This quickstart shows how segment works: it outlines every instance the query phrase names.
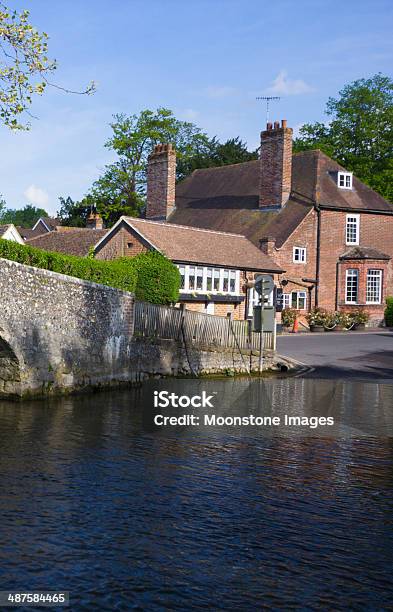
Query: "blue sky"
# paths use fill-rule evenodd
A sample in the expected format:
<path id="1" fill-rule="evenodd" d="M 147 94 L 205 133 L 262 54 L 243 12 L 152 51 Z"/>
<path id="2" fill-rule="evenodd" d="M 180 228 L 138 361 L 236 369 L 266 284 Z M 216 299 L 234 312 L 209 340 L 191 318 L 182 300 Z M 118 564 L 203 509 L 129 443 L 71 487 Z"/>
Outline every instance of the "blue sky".
<path id="1" fill-rule="evenodd" d="M 110 134 L 109 123 L 114 112 L 137 113 L 142 109 L 164 106 L 172 109 L 178 118 L 191 120 L 211 135 L 224 139 L 239 135 L 252 148 L 257 147 L 260 129 L 265 125 L 265 107 L 254 99 L 258 95 L 281 95 L 282 99 L 272 108 L 271 119 L 286 118 L 295 131 L 302 123 L 325 119 L 324 110 L 327 97 L 336 95 L 344 85 L 358 78 L 370 76 L 379 71 L 391 75 L 392 59 L 393 6 L 390 0 L 351 0 L 333 1 L 307 0 L 266 2 L 261 0 L 70 0 L 66 2 L 43 0 L 19 2 L 9 0 L 10 7 L 30 9 L 32 24 L 50 35 L 50 56 L 58 60 L 59 68 L 55 75 L 56 83 L 72 89 L 82 88 L 94 79 L 99 87 L 93 96 L 74 96 L 51 90 L 35 101 L 32 111 L 38 118 L 28 133 L 13 133 L 2 126 L 0 156 L 0 191 L 11 208 L 21 208 L 28 202 L 42 206 L 52 213 L 58 209 L 58 195 L 81 198 L 112 157 L 103 145 Z"/>

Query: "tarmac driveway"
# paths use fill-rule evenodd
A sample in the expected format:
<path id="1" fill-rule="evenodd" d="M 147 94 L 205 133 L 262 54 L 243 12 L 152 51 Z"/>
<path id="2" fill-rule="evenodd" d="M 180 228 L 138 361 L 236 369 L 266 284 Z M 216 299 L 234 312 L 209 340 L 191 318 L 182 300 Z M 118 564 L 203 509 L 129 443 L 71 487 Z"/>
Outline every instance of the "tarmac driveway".
<path id="1" fill-rule="evenodd" d="M 289 357 L 314 368 L 305 374 L 305 377 L 341 379 L 345 378 L 393 383 L 393 331 L 385 330 L 375 331 L 338 333 L 333 332 L 317 334 L 296 334 L 277 337 L 277 351 L 280 355 Z"/>

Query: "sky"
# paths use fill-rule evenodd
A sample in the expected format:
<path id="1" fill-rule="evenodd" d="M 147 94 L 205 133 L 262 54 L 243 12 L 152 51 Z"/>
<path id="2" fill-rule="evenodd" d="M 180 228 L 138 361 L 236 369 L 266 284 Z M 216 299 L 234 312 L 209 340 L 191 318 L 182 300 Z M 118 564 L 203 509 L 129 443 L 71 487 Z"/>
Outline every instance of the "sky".
<path id="1" fill-rule="evenodd" d="M 9 7 L 30 10 L 30 22 L 49 35 L 49 56 L 57 61 L 59 66 L 52 80 L 57 84 L 73 90 L 81 90 L 94 80 L 98 88 L 93 96 L 70 95 L 52 88 L 34 99 L 30 132 L 12 132 L 4 126 L 0 127 L 0 190 L 9 208 L 21 208 L 28 203 L 45 208 L 52 215 L 59 209 L 59 196 L 81 199 L 114 156 L 103 146 L 111 132 L 109 123 L 115 113 L 135 114 L 146 108 L 168 107 L 180 119 L 192 121 L 209 134 L 224 139 L 239 136 L 254 150 L 258 145 L 260 132 L 266 121 L 266 107 L 255 97 L 270 95 L 282 97 L 271 106 L 270 120 L 286 118 L 296 134 L 303 123 L 328 120 L 324 112 L 327 99 L 352 81 L 380 72 L 392 76 L 393 38 L 393 5 L 391 0 L 286 0 L 105 0 L 45 0 L 5 1 Z"/>

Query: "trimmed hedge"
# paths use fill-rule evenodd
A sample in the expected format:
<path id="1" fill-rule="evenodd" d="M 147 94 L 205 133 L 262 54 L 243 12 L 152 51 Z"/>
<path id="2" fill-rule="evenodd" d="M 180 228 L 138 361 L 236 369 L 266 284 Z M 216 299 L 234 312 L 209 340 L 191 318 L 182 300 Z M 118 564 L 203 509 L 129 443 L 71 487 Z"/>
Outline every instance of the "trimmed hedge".
<path id="1" fill-rule="evenodd" d="M 393 297 L 387 297 L 386 300 L 386 306 L 384 314 L 385 316 L 385 323 L 387 327 L 393 327 Z"/>
<path id="2" fill-rule="evenodd" d="M 155 251 L 149 251 L 130 258 L 125 257 L 115 260 L 115 261 L 125 265 L 134 267 L 137 272 L 137 284 L 135 290 L 136 299 L 152 303 L 161 304 L 168 304 L 177 302 L 179 298 L 180 280 L 180 274 L 178 268 L 169 260 L 161 254 Z"/>
<path id="3" fill-rule="evenodd" d="M 89 258 L 72 256 L 53 252 L 49 252 L 27 245 L 22 245 L 8 240 L 0 239 L 0 257 L 23 264 L 56 272 L 105 285 L 130 292 L 134 292 L 137 284 L 138 274 L 135 267 L 127 265 L 120 261 L 101 261 Z"/>

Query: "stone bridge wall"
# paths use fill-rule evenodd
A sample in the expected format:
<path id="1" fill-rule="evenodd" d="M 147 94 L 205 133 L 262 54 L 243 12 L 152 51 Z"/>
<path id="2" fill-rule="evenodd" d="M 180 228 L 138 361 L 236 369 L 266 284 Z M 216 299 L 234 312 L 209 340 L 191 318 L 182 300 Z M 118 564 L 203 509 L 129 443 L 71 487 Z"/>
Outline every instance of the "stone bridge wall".
<path id="1" fill-rule="evenodd" d="M 86 281 L 0 259 L 0 396 L 18 397 L 107 385 L 129 382 L 133 375 L 130 371 L 130 356 L 133 331 L 133 309 L 134 299 L 132 294 Z"/>

